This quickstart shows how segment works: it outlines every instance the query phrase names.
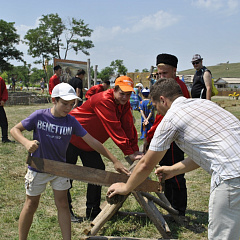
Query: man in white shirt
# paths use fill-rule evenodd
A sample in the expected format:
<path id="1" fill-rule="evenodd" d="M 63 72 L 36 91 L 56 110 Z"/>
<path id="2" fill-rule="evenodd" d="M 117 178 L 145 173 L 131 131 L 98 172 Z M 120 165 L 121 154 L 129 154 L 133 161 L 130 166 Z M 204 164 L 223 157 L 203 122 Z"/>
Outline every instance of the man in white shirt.
<path id="1" fill-rule="evenodd" d="M 152 86 L 150 93 L 153 104 L 159 113 L 165 116 L 156 130 L 148 151 L 136 166 L 127 183 L 116 183 L 109 187 L 107 194 L 111 197 L 117 194 L 128 194 L 147 177 L 162 158 L 173 140 L 189 157 L 171 166 L 162 166 L 155 171 L 161 181 L 163 172 L 166 176 L 166 180 L 174 176 L 194 170 L 200 166 L 211 175 L 211 187 L 209 205 L 209 216 L 208 239 L 224 239 L 239 240 L 240 234 L 240 229 L 239 225 L 240 219 L 240 121 L 233 115 L 216 104 L 208 100 L 202 99 L 188 99 L 182 96 L 181 90 L 178 84 L 172 79 L 161 79 Z"/>

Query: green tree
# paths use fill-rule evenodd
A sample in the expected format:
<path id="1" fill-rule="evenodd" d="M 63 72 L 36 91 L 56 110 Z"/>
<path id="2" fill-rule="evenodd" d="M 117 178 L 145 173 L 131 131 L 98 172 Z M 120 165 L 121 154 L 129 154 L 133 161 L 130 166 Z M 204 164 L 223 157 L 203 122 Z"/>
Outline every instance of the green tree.
<path id="1" fill-rule="evenodd" d="M 144 72 L 148 72 L 150 71 L 146 68 L 145 68 L 141 71 Z"/>
<path id="2" fill-rule="evenodd" d="M 9 82 L 12 75 L 16 76 L 17 81 L 16 83 L 19 87 L 20 83 L 20 81 L 22 81 L 21 86 L 22 84 L 25 85 L 29 82 L 29 77 L 31 69 L 31 65 L 29 64 L 25 64 L 22 66 L 16 66 L 12 67 L 11 71 L 8 71 L 8 76 Z"/>
<path id="3" fill-rule="evenodd" d="M 45 76 L 44 70 L 35 68 L 32 68 L 31 70 L 30 79 L 29 77 L 29 82 L 33 85 L 39 84 L 42 78 L 46 77 Z"/>
<path id="4" fill-rule="evenodd" d="M 64 52 L 64 59 L 66 59 L 68 51 L 74 50 L 76 54 L 80 51 L 89 56 L 87 49 L 94 47 L 94 46 L 91 40 L 86 40 L 85 37 L 90 37 L 93 30 L 89 29 L 87 24 L 85 24 L 83 20 L 76 20 L 75 18 L 69 19 L 68 24 L 64 24 L 62 20 L 57 13 L 55 14 L 42 15 L 38 28 L 28 30 L 28 31 L 24 37 L 25 42 L 28 46 L 28 54 L 35 58 L 39 59 L 34 63 L 41 63 L 45 72 L 46 76 L 47 76 L 45 65 L 46 60 L 50 60 L 53 58 L 57 58 L 61 59 L 61 50 L 65 51 Z M 63 43 L 64 35 L 66 40 L 65 44 Z"/>
<path id="5" fill-rule="evenodd" d="M 125 75 L 126 75 L 128 70 L 123 64 L 123 60 L 116 60 L 111 62 L 110 67 L 112 67 L 116 73 L 120 75 L 120 74 Z"/>
<path id="6" fill-rule="evenodd" d="M 134 73 L 135 72 L 140 72 L 139 69 L 135 69 Z"/>
<path id="7" fill-rule="evenodd" d="M 6 84 L 7 82 L 8 84 L 8 74 L 5 70 L 0 76 L 2 77 Z"/>
<path id="8" fill-rule="evenodd" d="M 107 80 L 111 80 L 110 79 L 114 74 L 114 69 L 111 67 L 104 67 L 106 68 L 102 69 L 98 75 L 98 79 L 99 78 L 103 81 Z"/>
<path id="9" fill-rule="evenodd" d="M 16 30 L 14 26 L 15 22 L 9 22 L 9 23 L 1 19 L 0 20 L 0 71 L 5 71 L 9 70 L 13 67 L 9 62 L 9 60 L 14 60 L 23 61 L 22 57 L 23 53 L 16 49 L 14 45 L 19 43 L 20 39 L 20 37 L 16 32 Z"/>
<path id="10" fill-rule="evenodd" d="M 85 37 L 91 37 L 91 33 L 94 31 L 92 29 L 88 28 L 88 24 L 84 24 L 84 20 L 77 20 L 74 18 L 68 20 L 68 22 L 69 23 L 66 27 L 66 47 L 64 47 L 65 51 L 65 55 L 64 59 L 68 58 L 67 57 L 67 54 L 69 50 L 73 49 L 77 55 L 78 51 L 82 51 L 85 55 L 90 55 L 87 49 L 93 48 L 95 46 L 94 45 L 91 40 L 86 40 Z"/>

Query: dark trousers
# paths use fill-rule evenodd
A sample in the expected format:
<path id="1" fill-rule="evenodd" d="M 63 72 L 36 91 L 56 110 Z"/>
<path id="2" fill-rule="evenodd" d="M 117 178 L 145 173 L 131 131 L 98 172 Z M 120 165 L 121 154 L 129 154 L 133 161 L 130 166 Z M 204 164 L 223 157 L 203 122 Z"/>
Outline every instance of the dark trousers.
<path id="1" fill-rule="evenodd" d="M 171 203 L 172 207 L 179 211 L 179 215 L 185 215 L 185 213 L 187 205 L 187 194 L 186 181 L 183 173 L 165 181 L 165 192 L 164 192 L 169 202 Z M 173 142 L 163 158 L 160 163 L 163 167 L 163 165 L 170 166 L 174 164 L 183 160 L 184 158 L 184 152 Z"/>
<path id="2" fill-rule="evenodd" d="M 83 101 L 79 101 L 78 103 L 78 107 L 82 105 L 83 103 Z"/>
<path id="3" fill-rule="evenodd" d="M 94 151 L 90 151 L 88 152 L 80 149 L 70 143 L 67 150 L 66 157 L 66 162 L 72 164 L 76 164 L 77 162 L 78 156 L 80 157 L 83 165 L 84 166 L 98 169 L 105 170 L 105 165 L 102 160 L 101 156 L 98 152 Z M 97 212 L 98 213 L 100 209 L 101 193 L 101 186 L 94 185 L 92 184 L 88 184 L 87 191 L 87 201 L 86 203 L 87 211 L 93 212 Z M 71 197 L 70 190 L 72 188 L 72 184 L 73 180 L 70 180 L 71 184 L 71 187 L 68 191 L 68 199 L 70 211 L 72 208 L 72 201 Z"/>
<path id="4" fill-rule="evenodd" d="M 2 132 L 2 140 L 7 140 L 8 138 L 8 123 L 5 111 L 3 106 L 0 106 L 0 124 Z"/>

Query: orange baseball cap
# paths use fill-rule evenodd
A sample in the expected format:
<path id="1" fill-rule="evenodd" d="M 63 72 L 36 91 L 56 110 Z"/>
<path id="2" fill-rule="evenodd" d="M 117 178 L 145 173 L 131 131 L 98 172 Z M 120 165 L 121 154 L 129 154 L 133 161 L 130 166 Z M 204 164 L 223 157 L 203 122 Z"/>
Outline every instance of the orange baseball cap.
<path id="1" fill-rule="evenodd" d="M 134 85 L 134 84 L 133 80 L 129 77 L 125 76 L 120 76 L 122 77 L 118 77 L 115 81 L 115 86 L 117 86 L 118 85 L 122 91 L 126 92 L 130 91 L 134 91 L 133 87 Z"/>

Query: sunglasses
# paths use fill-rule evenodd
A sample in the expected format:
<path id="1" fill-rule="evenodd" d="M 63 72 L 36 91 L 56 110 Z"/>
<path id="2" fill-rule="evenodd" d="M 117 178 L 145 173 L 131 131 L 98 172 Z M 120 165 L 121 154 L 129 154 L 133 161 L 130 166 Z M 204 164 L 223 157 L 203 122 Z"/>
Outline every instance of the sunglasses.
<path id="1" fill-rule="evenodd" d="M 197 62 L 192 62 L 193 65 L 195 65 L 199 64 L 199 61 L 195 61 Z"/>

